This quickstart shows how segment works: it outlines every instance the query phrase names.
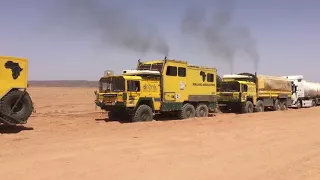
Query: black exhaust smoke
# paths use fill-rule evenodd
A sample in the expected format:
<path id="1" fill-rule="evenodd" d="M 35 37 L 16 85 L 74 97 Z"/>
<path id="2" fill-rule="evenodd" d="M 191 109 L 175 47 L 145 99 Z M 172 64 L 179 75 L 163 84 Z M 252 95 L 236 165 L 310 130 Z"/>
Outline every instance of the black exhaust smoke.
<path id="1" fill-rule="evenodd" d="M 219 11 L 211 15 L 211 19 L 208 18 L 206 8 L 201 6 L 188 8 L 182 19 L 181 26 L 181 30 L 182 34 L 186 37 L 191 36 L 195 38 L 201 42 L 205 44 L 207 50 L 215 56 L 220 57 L 225 60 L 225 62 L 229 64 L 231 73 L 235 72 L 234 71 L 234 62 L 236 53 L 239 51 L 245 52 L 253 62 L 255 71 L 259 70 L 258 69 L 259 59 L 259 54 L 256 47 L 256 41 L 252 36 L 248 28 L 235 26 L 232 21 L 233 19 L 234 5 L 235 5 L 234 1 L 230 0 L 218 0 L 218 7 Z M 197 46 L 199 44 L 194 44 Z"/>
<path id="2" fill-rule="evenodd" d="M 108 45 L 140 53 L 141 57 L 146 53 L 151 52 L 158 53 L 165 56 L 169 56 L 169 47 L 165 39 L 161 35 L 158 30 L 157 27 L 152 24 L 144 22 L 137 18 L 135 18 L 133 14 L 127 14 L 124 9 L 119 8 L 109 5 L 110 3 L 106 1 L 102 3 L 96 0 L 56 0 L 51 12 L 50 12 L 45 24 L 48 29 L 59 27 L 65 31 L 69 35 L 81 37 L 83 36 L 94 37 L 95 40 L 99 39 L 101 47 L 102 46 Z"/>

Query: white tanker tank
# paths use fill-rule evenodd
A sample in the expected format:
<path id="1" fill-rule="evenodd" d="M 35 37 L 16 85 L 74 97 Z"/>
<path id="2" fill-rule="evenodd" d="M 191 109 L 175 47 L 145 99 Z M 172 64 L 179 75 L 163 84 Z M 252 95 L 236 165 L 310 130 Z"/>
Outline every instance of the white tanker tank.
<path id="1" fill-rule="evenodd" d="M 313 82 L 305 80 L 304 79 L 302 75 L 297 75 L 293 76 L 284 76 L 291 81 L 292 85 L 292 93 L 293 91 L 292 100 L 292 107 L 300 108 L 303 107 L 310 107 L 318 105 L 320 105 L 320 83 Z"/>
<path id="2" fill-rule="evenodd" d="M 309 81 L 303 80 L 302 83 L 304 87 L 304 95 L 305 97 L 316 98 L 316 97 L 320 98 L 320 83 L 311 82 Z"/>

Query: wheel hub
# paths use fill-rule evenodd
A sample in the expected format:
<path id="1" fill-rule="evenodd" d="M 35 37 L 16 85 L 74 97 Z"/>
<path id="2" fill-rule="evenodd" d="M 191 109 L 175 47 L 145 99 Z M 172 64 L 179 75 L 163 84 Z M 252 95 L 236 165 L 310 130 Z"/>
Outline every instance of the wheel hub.
<path id="1" fill-rule="evenodd" d="M 144 112 L 141 116 L 141 118 L 144 122 L 145 121 L 148 119 L 148 115 L 145 113 Z"/>
<path id="2" fill-rule="evenodd" d="M 200 116 L 203 117 L 204 115 L 204 109 L 201 109 L 200 112 Z"/>
<path id="3" fill-rule="evenodd" d="M 189 109 L 186 113 L 187 117 L 190 117 L 191 115 L 191 111 Z"/>

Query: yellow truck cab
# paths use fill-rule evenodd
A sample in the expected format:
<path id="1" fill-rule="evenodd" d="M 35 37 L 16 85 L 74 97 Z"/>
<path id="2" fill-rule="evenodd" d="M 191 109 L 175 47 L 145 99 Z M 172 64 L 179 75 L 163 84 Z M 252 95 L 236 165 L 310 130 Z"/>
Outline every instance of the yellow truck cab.
<path id="1" fill-rule="evenodd" d="M 189 65 L 186 61 L 170 60 L 165 58 L 164 60 L 153 60 L 145 62 L 138 61 L 138 67 L 134 70 L 124 70 L 122 75 L 116 76 L 112 74 L 108 74 L 100 79 L 100 83 L 99 92 L 96 92 L 96 98 L 95 102 L 102 110 L 106 110 L 110 119 L 115 119 L 130 120 L 134 122 L 139 121 L 152 121 L 154 114 L 158 114 L 170 112 L 175 114 L 179 119 L 183 119 L 195 117 L 203 117 L 208 116 L 210 110 L 215 110 L 217 101 L 216 92 L 216 68 L 212 68 Z"/>
<path id="2" fill-rule="evenodd" d="M 289 105 L 291 105 L 291 97 L 292 93 L 291 84 L 286 78 L 271 76 L 260 75 L 247 73 L 242 73 L 234 75 L 224 75 L 220 87 L 219 92 L 219 96 L 218 101 L 220 110 L 224 112 L 230 111 L 235 112 L 247 113 L 256 112 L 261 112 L 265 110 L 265 108 L 270 108 L 276 111 L 279 110 L 286 110 Z"/>
<path id="3" fill-rule="evenodd" d="M 13 125 L 19 124 L 23 124 L 27 123 L 28 118 L 30 117 L 33 111 L 33 104 L 30 96 L 27 91 L 28 83 L 28 59 L 24 58 L 8 56 L 0 56 L 0 117 L 0 124 Z"/>

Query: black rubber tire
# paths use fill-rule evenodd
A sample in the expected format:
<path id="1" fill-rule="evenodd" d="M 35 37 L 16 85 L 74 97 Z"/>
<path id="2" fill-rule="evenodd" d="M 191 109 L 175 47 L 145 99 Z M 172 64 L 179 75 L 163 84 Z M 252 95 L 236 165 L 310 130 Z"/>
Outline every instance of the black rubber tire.
<path id="1" fill-rule="evenodd" d="M 193 105 L 188 103 L 184 104 L 182 108 L 178 113 L 178 118 L 181 119 L 185 119 L 194 118 L 195 116 L 195 109 Z"/>
<path id="2" fill-rule="evenodd" d="M 153 112 L 150 106 L 143 104 L 144 105 L 140 105 L 135 112 L 133 118 L 130 120 L 133 122 L 150 121 L 154 120 L 153 119 Z"/>
<path id="3" fill-rule="evenodd" d="M 258 112 L 264 112 L 264 104 L 262 100 L 258 100 L 255 107 L 255 111 Z"/>
<path id="4" fill-rule="evenodd" d="M 13 90 L 5 95 L 1 100 L 0 103 L 0 111 L 5 114 L 10 116 L 20 122 L 13 122 L 9 120 L 8 121 L 12 123 L 19 124 L 25 124 L 32 113 L 34 109 L 33 105 L 32 100 L 28 92 L 25 92 L 17 90 Z M 25 94 L 21 100 L 17 105 L 12 115 L 9 114 L 12 108 L 16 102 L 23 93 L 25 93 Z"/>
<path id="5" fill-rule="evenodd" d="M 297 109 L 298 109 L 302 108 L 302 104 L 301 100 L 298 100 L 297 103 Z"/>
<path id="6" fill-rule="evenodd" d="M 112 111 L 108 111 L 108 118 L 110 121 L 114 121 L 120 118 L 117 113 Z"/>
<path id="7" fill-rule="evenodd" d="M 253 113 L 254 109 L 253 104 L 251 101 L 247 101 L 243 107 L 242 109 L 242 113 Z"/>
<path id="8" fill-rule="evenodd" d="M 282 111 L 286 111 L 288 108 L 286 102 L 282 101 L 280 103 L 280 110 Z"/>
<path id="9" fill-rule="evenodd" d="M 280 111 L 281 109 L 280 102 L 277 98 L 274 103 L 273 110 L 276 111 Z"/>
<path id="10" fill-rule="evenodd" d="M 128 111 L 121 111 L 120 113 L 119 111 L 118 117 L 119 115 L 119 120 L 122 122 L 132 122 L 132 120 L 135 114 L 131 115 L 130 115 Z"/>
<path id="11" fill-rule="evenodd" d="M 209 114 L 209 110 L 206 104 L 199 104 L 196 108 L 195 112 L 195 116 L 198 117 L 208 117 Z"/>
<path id="12" fill-rule="evenodd" d="M 228 113 L 229 111 L 229 110 L 228 106 L 223 106 L 219 107 L 220 112 L 223 113 Z"/>

